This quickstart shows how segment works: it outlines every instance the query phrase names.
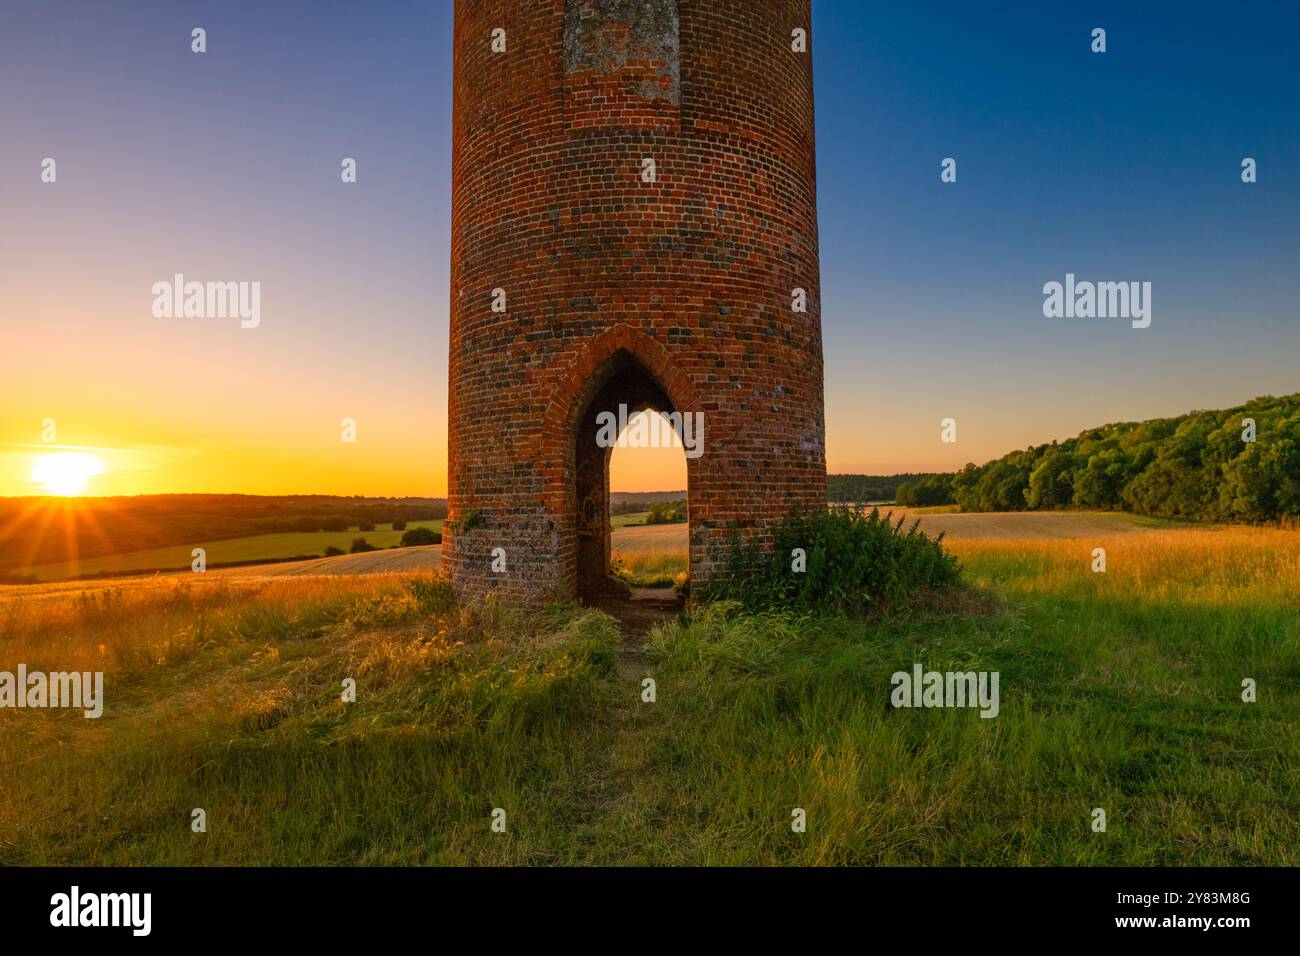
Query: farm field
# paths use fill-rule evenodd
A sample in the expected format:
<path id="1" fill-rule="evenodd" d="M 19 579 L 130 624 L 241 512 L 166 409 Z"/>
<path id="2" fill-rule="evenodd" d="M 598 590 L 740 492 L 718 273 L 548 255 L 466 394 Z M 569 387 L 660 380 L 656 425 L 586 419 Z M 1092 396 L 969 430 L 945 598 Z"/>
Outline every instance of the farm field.
<path id="1" fill-rule="evenodd" d="M 1069 512 L 962 514 L 887 509 L 897 518 L 920 519 L 922 529 L 931 534 L 944 533 L 946 541 L 1092 538 L 1116 534 L 1148 532 L 1170 527 L 1196 531 L 1200 526 L 1185 526 L 1117 513 Z M 402 534 L 382 527 L 374 532 L 348 531 L 265 535 L 207 543 L 209 564 L 319 553 L 330 544 L 346 550 L 354 537 L 360 537 L 385 550 L 397 544 Z M 684 570 L 689 535 L 686 524 L 641 525 L 647 513 L 616 516 L 611 550 L 626 565 L 669 574 Z M 373 573 L 389 571 L 406 571 L 438 566 L 438 548 L 404 549 L 297 562 L 213 569 L 213 573 L 255 575 Z M 39 566 L 28 570 L 44 581 L 63 581 L 76 573 L 119 572 L 160 567 L 187 567 L 190 562 L 189 546 L 180 546 L 125 554 L 73 563 Z M 410 524 L 441 530 L 442 521 L 423 521 Z"/>
<path id="2" fill-rule="evenodd" d="M 914 520 L 919 520 L 924 531 L 930 535 L 944 534 L 945 539 L 979 539 L 988 540 L 1085 538 L 1120 533 L 1155 530 L 1180 526 L 1172 522 L 1117 512 L 1058 511 L 962 513 L 945 509 L 910 509 L 885 506 L 880 508 L 882 513 L 892 513 L 894 519 L 903 518 L 909 525 Z"/>
<path id="3" fill-rule="evenodd" d="M 250 561 L 317 553 L 332 544 L 345 550 L 357 536 L 384 550 L 300 561 L 210 569 L 209 574 L 256 576 L 276 576 L 310 574 L 349 574 L 399 572 L 438 567 L 440 551 L 437 545 L 392 550 L 403 533 L 385 529 L 372 532 L 327 532 L 263 535 L 206 544 L 209 564 L 231 561 Z M 123 554 L 79 562 L 37 566 L 23 571 L 51 583 L 67 581 L 70 586 L 91 586 L 94 582 L 68 581 L 75 574 L 188 567 L 191 559 L 188 545 Z M 648 550 L 679 550 L 684 558 L 687 545 L 686 524 L 614 527 L 613 547 L 631 554 Z M 413 521 L 408 527 L 427 527 L 440 531 L 443 521 Z"/>
<path id="4" fill-rule="evenodd" d="M 363 537 L 378 549 L 390 549 L 399 545 L 403 531 L 393 531 L 389 525 L 378 525 L 375 531 L 361 532 L 355 528 L 340 532 L 283 533 L 253 536 L 131 552 L 73 562 L 64 562 L 19 568 L 16 573 L 36 576 L 41 582 L 58 582 L 85 575 L 186 568 L 190 565 L 192 546 L 205 547 L 209 565 L 285 558 L 303 555 L 320 555 L 328 545 L 347 551 L 355 537 Z M 686 546 L 686 525 L 643 525 L 649 511 L 612 517 L 611 522 L 625 547 L 635 549 L 680 547 L 684 554 Z M 316 573 L 321 569 L 328 569 L 327 573 L 370 573 L 380 570 L 413 570 L 406 557 L 399 555 L 374 555 L 368 560 L 356 560 L 333 565 L 315 565 L 309 570 L 302 568 L 303 562 L 290 562 L 282 569 L 251 567 L 218 570 L 268 574 Z M 423 527 L 441 531 L 443 522 L 439 520 L 409 522 L 408 528 Z M 420 566 L 430 566 L 429 552 L 423 551 Z M 636 529 L 619 533 L 622 528 Z"/>
<path id="5" fill-rule="evenodd" d="M 405 572 L 438 567 L 440 551 L 436 546 L 391 550 L 402 534 L 385 528 L 372 532 L 328 532 L 264 535 L 207 544 L 209 564 L 320 553 L 330 543 L 345 550 L 358 535 L 386 550 L 302 561 L 212 569 L 211 574 L 258 576 Z M 1011 542 L 1018 540 L 1091 539 L 1119 534 L 1140 534 L 1171 527 L 1190 532 L 1216 529 L 1211 526 L 1180 525 L 1117 513 L 1069 512 L 962 514 L 886 508 L 895 518 L 920 519 L 922 529 L 931 535 L 942 533 L 951 545 L 966 540 Z M 686 524 L 640 525 L 647 513 L 614 517 L 612 555 L 623 562 L 637 584 L 644 578 L 661 584 L 685 569 L 688 533 Z M 187 567 L 190 561 L 189 548 L 184 546 L 111 556 L 82 562 L 40 566 L 28 570 L 49 583 L 66 580 L 74 573 L 119 572 L 160 567 Z M 442 521 L 423 521 L 410 524 L 441 530 Z"/>
<path id="6" fill-rule="evenodd" d="M 612 515 L 610 519 L 611 526 L 616 529 L 631 526 L 660 527 L 667 526 L 663 524 L 647 525 L 647 520 L 651 513 L 647 511 L 620 515 Z M 677 522 L 681 527 L 685 527 L 685 522 Z"/>
<path id="7" fill-rule="evenodd" d="M 611 549 L 615 551 L 635 552 L 649 550 L 678 550 L 684 555 L 688 547 L 688 529 L 686 523 L 672 524 L 629 526 L 615 529 L 611 537 Z"/>
<path id="8" fill-rule="evenodd" d="M 355 537 L 362 537 L 377 548 L 391 548 L 398 545 L 404 532 L 392 530 L 391 525 L 377 525 L 374 531 L 361 532 L 355 528 L 339 532 L 292 532 L 251 536 L 131 552 L 74 562 L 40 565 L 18 570 L 20 574 L 34 575 L 41 581 L 59 581 L 83 575 L 164 569 L 189 568 L 192 547 L 204 547 L 208 565 L 322 554 L 329 545 L 347 551 Z M 440 531 L 444 522 L 440 520 L 410 522 L 407 528 L 424 527 Z"/>
<path id="9" fill-rule="evenodd" d="M 610 522 L 612 527 L 617 528 L 633 525 L 643 525 L 650 512 L 646 511 L 619 515 L 611 515 Z"/>
<path id="10" fill-rule="evenodd" d="M 669 587 L 687 570 L 689 541 L 688 528 L 685 523 L 616 527 L 611 536 L 611 560 L 620 568 L 620 573 L 631 586 L 646 587 Z"/>
<path id="11" fill-rule="evenodd" d="M 892 514 L 894 521 L 902 517 L 908 526 L 915 520 L 920 520 L 922 530 L 931 535 L 944 534 L 946 540 L 991 540 L 1088 538 L 1105 535 L 1143 532 L 1171 528 L 1192 529 L 1205 526 L 1185 525 L 1121 513 L 1095 512 L 1030 512 L 956 513 L 884 506 L 879 509 L 882 514 Z M 688 541 L 687 525 L 683 524 L 625 527 L 616 537 L 616 547 L 632 551 L 678 548 L 685 553 Z"/>
<path id="12" fill-rule="evenodd" d="M 659 703 L 642 704 L 639 682 L 614 666 L 620 635 L 610 617 L 576 607 L 524 610 L 493 602 L 459 608 L 430 573 L 249 575 L 246 570 L 0 589 L 0 667 L 105 670 L 106 713 L 96 721 L 65 712 L 0 711 L 0 764 L 21 768 L 0 792 L 0 864 L 679 863 L 701 864 L 1300 865 L 1300 533 L 1273 529 L 1194 527 L 1069 538 L 955 538 L 950 542 L 977 597 L 893 621 L 744 613 L 715 605 L 652 632 L 646 669 L 659 683 Z M 890 710 L 889 675 L 919 662 L 932 669 L 987 669 L 1001 673 L 1001 713 L 989 721 L 972 712 Z M 486 816 L 497 805 L 509 812 L 510 839 L 493 838 Z M 199 839 L 187 827 L 191 806 L 207 809 L 209 831 Z M 807 810 L 808 832 L 796 837 L 788 826 L 791 806 Z M 357 679 L 358 703 L 339 702 L 341 677 Z M 1107 573 L 1090 571 L 1092 547 L 1107 548 Z M 1107 832 L 1089 828 L 1095 807 L 1107 812 Z M 1257 682 L 1258 701 L 1242 701 L 1242 679 Z"/>
<path id="13" fill-rule="evenodd" d="M 1138 534 L 1172 527 L 1197 528 L 1119 513 L 1080 512 L 1002 513 L 963 514 L 882 507 L 882 513 L 892 513 L 894 520 L 901 518 L 909 525 L 914 520 L 920 520 L 922 530 L 931 535 L 943 534 L 949 543 L 972 540 L 992 541 L 1094 539 L 1120 534 Z M 637 525 L 618 527 L 613 534 L 611 548 L 613 557 L 623 563 L 632 583 L 660 585 L 671 582 L 674 575 L 685 570 L 689 531 L 684 523 L 667 525 Z"/>

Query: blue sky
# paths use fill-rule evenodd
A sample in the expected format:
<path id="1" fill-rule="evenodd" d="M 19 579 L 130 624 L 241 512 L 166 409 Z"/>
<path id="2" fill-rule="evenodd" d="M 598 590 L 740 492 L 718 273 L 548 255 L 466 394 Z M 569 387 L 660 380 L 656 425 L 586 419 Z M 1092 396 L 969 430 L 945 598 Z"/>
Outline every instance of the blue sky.
<path id="1" fill-rule="evenodd" d="M 1168 3 L 862 4 L 819 2 L 815 4 L 819 188 L 830 454 L 860 445 L 854 433 L 882 415 L 924 432 L 947 414 L 970 426 L 951 449 L 914 464 L 960 464 L 985 433 L 1009 448 L 1067 435 L 1090 425 L 1236 403 L 1258 394 L 1300 389 L 1300 311 L 1291 275 L 1300 247 L 1300 69 L 1291 43 L 1300 22 L 1295 6 Z M 1153 323 L 1141 332 L 1113 320 L 1047 320 L 1041 315 L 1042 284 L 1071 272 L 1081 279 L 1152 281 Z M 866 459 L 842 464 L 882 465 L 895 456 L 868 440 Z M 939 183 L 939 162 L 950 155 L 958 160 L 958 183 Z M 1246 155 L 1259 161 L 1259 182 L 1243 185 L 1239 165 Z M 1091 30 L 1107 30 L 1107 53 L 1091 53 Z"/>
<path id="2" fill-rule="evenodd" d="M 814 0 L 814 42 L 829 464 L 833 472 L 953 468 L 1108 421 L 1152 417 L 1300 390 L 1300 312 L 1293 283 L 1300 246 L 1300 59 L 1293 53 L 1300 17 L 1293 4 L 1095 3 L 866 3 Z M 138 441 L 218 457 L 224 447 L 260 446 L 265 454 L 240 466 L 287 474 L 305 459 L 352 489 L 376 494 L 441 493 L 445 463 L 451 76 L 451 2 L 77 2 L 8 0 L 0 40 L 0 206 L 0 259 L 8 263 L 0 334 L 21 359 L 0 395 L 16 421 L 86 418 L 86 442 Z M 262 280 L 276 317 L 251 338 L 213 327 L 158 327 L 139 307 L 140 288 L 174 271 Z M 1082 279 L 1151 281 L 1154 319 L 1146 331 L 1115 320 L 1044 319 L 1041 286 L 1070 272 Z M 367 423 L 369 465 L 331 466 L 335 422 L 348 413 Z M 57 194 L 35 178 L 41 156 L 59 157 Z M 124 384 L 110 369 L 147 358 L 152 372 Z M 340 188 L 340 157 L 358 158 L 359 183 Z M 958 419 L 958 444 L 938 443 L 940 418 Z M 207 28 L 209 53 L 190 53 L 189 30 Z M 1242 157 L 1258 160 L 1259 182 L 1240 182 Z M 940 183 L 940 160 L 957 159 L 958 182 Z M 1107 29 L 1107 53 L 1090 52 L 1090 31 Z M 145 438 L 111 435 L 113 422 L 146 430 Z M 265 401 L 273 381 L 293 400 Z M 0 442 L 32 440 L 10 425 Z"/>

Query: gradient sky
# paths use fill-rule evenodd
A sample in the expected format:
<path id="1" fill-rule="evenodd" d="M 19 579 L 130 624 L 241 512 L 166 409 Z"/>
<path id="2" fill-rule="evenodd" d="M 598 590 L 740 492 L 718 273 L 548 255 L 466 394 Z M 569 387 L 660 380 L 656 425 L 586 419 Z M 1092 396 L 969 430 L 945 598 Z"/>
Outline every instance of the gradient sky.
<path id="1" fill-rule="evenodd" d="M 451 73 L 451 2 L 66 2 L 6 0 L 0 47 L 0 495 L 39 493 L 27 476 L 45 418 L 56 419 L 59 445 L 93 447 L 111 468 L 90 485 L 95 494 L 183 491 L 441 495 L 445 493 Z M 951 469 L 1109 421 L 1147 418 L 1300 391 L 1300 69 L 1294 49 L 1300 18 L 1293 4 L 1090 3 L 920 4 L 815 0 L 814 35 L 829 469 L 835 473 Z M 261 281 L 262 326 L 243 331 L 236 320 L 154 319 L 150 285 L 179 271 L 192 278 Z M 1044 319 L 1041 286 L 1070 272 L 1082 279 L 1151 281 L 1154 319 L 1146 331 L 1114 319 Z M 616 453 L 615 490 L 682 487 L 681 453 Z M 342 157 L 358 159 L 359 183 L 339 182 Z M 1240 183 L 1242 157 L 1259 161 L 1259 183 Z M 1092 27 L 1108 29 L 1108 53 L 1089 52 Z M 940 183 L 940 160 L 958 159 L 958 183 Z M 190 53 L 192 27 L 207 28 L 208 53 Z M 939 442 L 939 421 L 957 419 L 958 443 Z M 57 159 L 58 184 L 39 182 L 43 157 Z M 358 442 L 339 441 L 341 418 L 357 419 Z"/>

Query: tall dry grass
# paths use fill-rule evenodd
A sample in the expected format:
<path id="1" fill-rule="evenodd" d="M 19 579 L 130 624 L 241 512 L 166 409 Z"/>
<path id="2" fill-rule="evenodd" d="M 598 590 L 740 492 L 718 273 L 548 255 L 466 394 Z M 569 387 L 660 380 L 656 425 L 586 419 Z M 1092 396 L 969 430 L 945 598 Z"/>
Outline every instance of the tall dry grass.
<path id="1" fill-rule="evenodd" d="M 0 669 L 22 661 L 32 670 L 98 670 L 114 673 L 161 667 L 188 657 L 198 648 L 235 640 L 274 643 L 289 636 L 312 636 L 325 626 L 341 622 L 365 600 L 412 601 L 407 583 L 417 575 L 310 577 L 268 579 L 171 574 L 151 579 L 131 579 L 116 585 L 11 587 L 0 590 Z"/>
<path id="2" fill-rule="evenodd" d="M 1233 526 L 1138 532 L 1058 540 L 948 540 L 944 543 L 977 577 L 1029 594 L 1068 594 L 1106 599 L 1188 603 L 1216 606 L 1257 604 L 1295 607 L 1300 599 L 1300 534 L 1289 530 Z M 1092 573 L 1093 549 L 1105 549 L 1106 573 Z"/>

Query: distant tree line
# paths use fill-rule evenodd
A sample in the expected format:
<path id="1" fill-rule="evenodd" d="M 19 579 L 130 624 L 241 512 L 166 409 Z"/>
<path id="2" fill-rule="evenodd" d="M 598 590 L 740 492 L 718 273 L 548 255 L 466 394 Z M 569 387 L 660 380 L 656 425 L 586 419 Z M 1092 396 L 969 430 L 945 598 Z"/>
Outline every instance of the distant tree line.
<path id="1" fill-rule="evenodd" d="M 1196 411 L 1179 417 L 1107 425 L 1084 432 L 1074 438 L 1013 452 L 980 466 L 969 464 L 957 474 L 936 476 L 899 486 L 898 504 L 958 504 L 963 511 L 1045 510 L 1068 508 L 1119 510 L 1158 517 L 1241 522 L 1268 522 L 1300 517 L 1300 398 L 1299 394 L 1279 398 L 1261 397 L 1239 407 L 1218 411 Z"/>
<path id="2" fill-rule="evenodd" d="M 898 488 L 895 501 L 898 505 L 912 507 L 936 506 L 953 503 L 953 486 L 954 474 L 940 473 L 925 476 L 916 481 L 903 483 Z"/>
<path id="3" fill-rule="evenodd" d="M 901 485 L 909 482 L 913 483 L 934 476 L 927 473 L 906 473 L 887 476 L 852 474 L 833 474 L 827 476 L 829 501 L 843 503 L 891 502 L 895 500 Z"/>

